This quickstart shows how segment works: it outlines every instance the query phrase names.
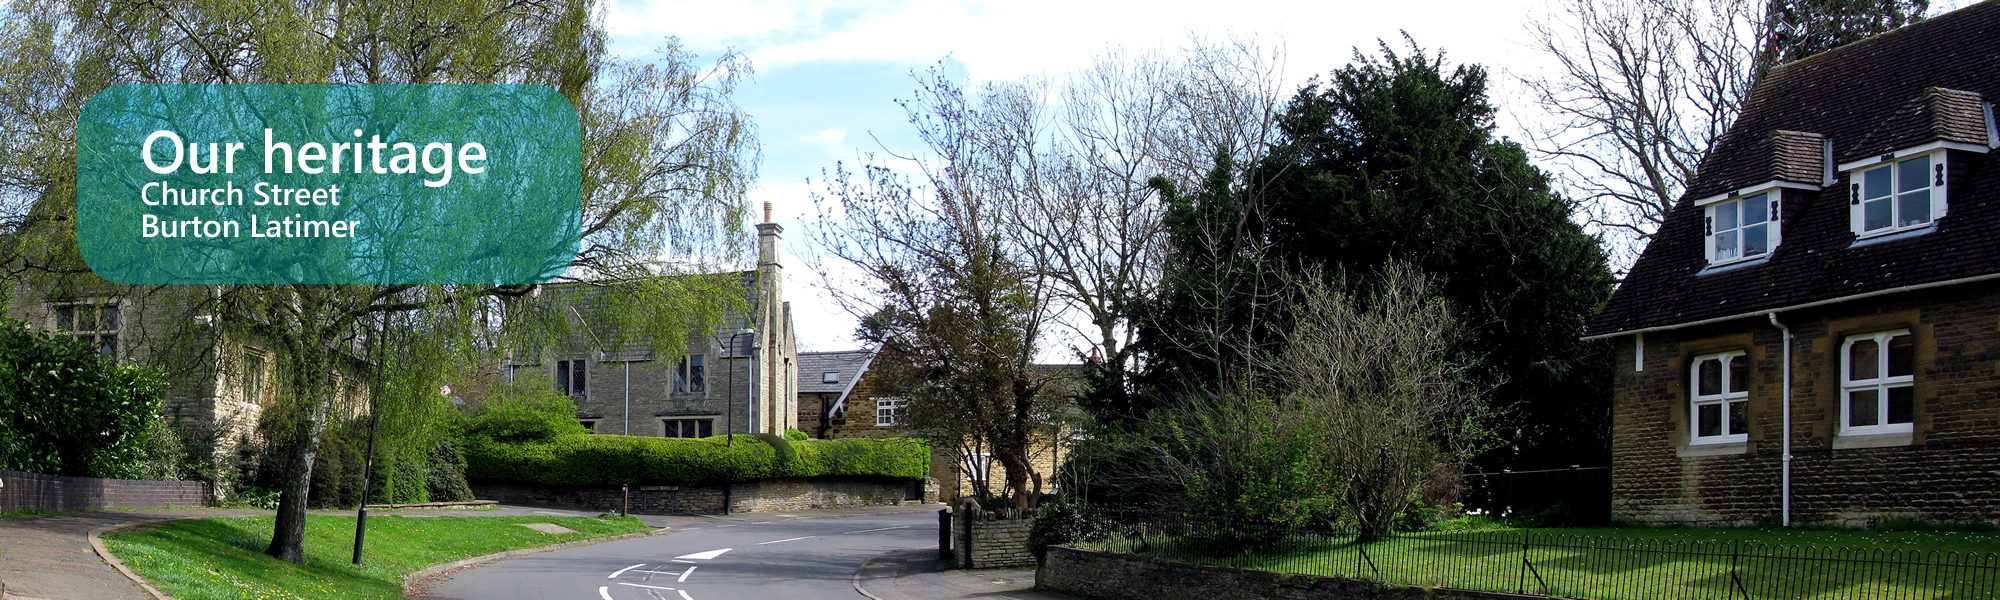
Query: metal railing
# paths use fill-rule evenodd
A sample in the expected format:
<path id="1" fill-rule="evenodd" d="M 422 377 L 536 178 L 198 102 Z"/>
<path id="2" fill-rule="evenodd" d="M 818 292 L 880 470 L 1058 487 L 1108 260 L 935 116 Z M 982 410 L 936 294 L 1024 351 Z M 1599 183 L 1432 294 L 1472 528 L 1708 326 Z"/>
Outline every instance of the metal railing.
<path id="1" fill-rule="evenodd" d="M 1140 518 L 1099 512 L 1099 517 L 1114 522 L 1115 535 L 1094 545 L 1102 549 L 1201 564 L 1371 580 L 1388 584 L 1602 600 L 1755 599 L 1861 599 L 2000 598 L 2000 553 L 1811 546 L 1728 540 L 1675 540 L 1541 533 L 1509 530 L 1401 533 L 1369 537 L 1350 532 L 1229 526 L 1186 519 Z"/>

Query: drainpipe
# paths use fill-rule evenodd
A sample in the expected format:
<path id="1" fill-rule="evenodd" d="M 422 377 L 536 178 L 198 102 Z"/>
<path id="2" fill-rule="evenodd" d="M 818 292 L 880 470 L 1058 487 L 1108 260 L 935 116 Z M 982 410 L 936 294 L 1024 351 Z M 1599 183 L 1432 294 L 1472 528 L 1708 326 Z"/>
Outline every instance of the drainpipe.
<path id="1" fill-rule="evenodd" d="M 1789 527 L 1791 519 L 1791 469 L 1793 457 L 1791 447 L 1792 439 L 1792 382 L 1790 353 L 1793 342 L 1792 334 L 1787 326 L 1779 322 L 1776 311 L 1768 314 L 1768 318 L 1773 325 L 1781 329 L 1783 338 L 1783 350 L 1782 375 L 1783 379 L 1781 497 L 1781 522 L 1784 527 Z"/>

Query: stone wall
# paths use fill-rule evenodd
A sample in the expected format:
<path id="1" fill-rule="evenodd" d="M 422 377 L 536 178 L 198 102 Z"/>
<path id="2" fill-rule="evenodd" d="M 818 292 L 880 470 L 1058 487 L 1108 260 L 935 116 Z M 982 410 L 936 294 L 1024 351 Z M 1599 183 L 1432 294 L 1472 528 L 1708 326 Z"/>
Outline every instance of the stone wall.
<path id="1" fill-rule="evenodd" d="M 633 486 L 630 491 L 630 511 L 635 514 L 725 514 L 725 501 L 729 512 L 780 512 L 899 505 L 905 496 L 906 480 L 887 478 L 812 478 L 808 479 L 773 479 L 725 485 Z M 619 511 L 624 500 L 624 491 L 618 486 L 591 486 L 567 487 L 475 482 L 470 485 L 475 498 L 513 504 L 612 512 Z"/>
<path id="2" fill-rule="evenodd" d="M 1511 594 L 1388 586 L 1366 581 L 1208 566 L 1112 553 L 1052 546 L 1036 574 L 1036 589 L 1042 591 L 1061 593 L 1096 600 L 1152 600 L 1160 598 L 1200 598 L 1208 600 L 1385 600 L 1453 598 L 1527 598 Z"/>
<path id="3" fill-rule="evenodd" d="M 138 508 L 197 507 L 213 506 L 208 484 L 202 482 L 125 480 L 59 476 L 0 470 L 0 512 L 35 510 L 54 512 Z"/>
<path id="4" fill-rule="evenodd" d="M 2000 512 L 2000 378 L 2000 285 L 1976 284 L 1786 312 L 1779 317 L 1792 329 L 1793 521 L 1862 526 L 1890 517 L 1993 521 Z M 1779 521 L 1784 349 L 1779 330 L 1760 317 L 1644 335 L 1643 368 L 1635 371 L 1635 336 L 1622 336 L 1616 340 L 1613 464 L 1613 519 L 1637 522 L 1734 525 Z M 1910 329 L 1915 341 L 1914 432 L 1898 435 L 1840 436 L 1842 342 L 1850 336 L 1897 329 Z M 1741 350 L 1751 362 L 1746 443 L 1689 445 L 1688 371 L 1695 356 Z"/>
<path id="5" fill-rule="evenodd" d="M 961 568 L 976 569 L 1033 566 L 1037 558 L 1028 550 L 1027 543 L 1033 520 L 1031 511 L 1026 515 L 1006 514 L 980 510 L 974 500 L 967 498 L 959 501 L 952 514 L 950 535 L 954 556 Z"/>

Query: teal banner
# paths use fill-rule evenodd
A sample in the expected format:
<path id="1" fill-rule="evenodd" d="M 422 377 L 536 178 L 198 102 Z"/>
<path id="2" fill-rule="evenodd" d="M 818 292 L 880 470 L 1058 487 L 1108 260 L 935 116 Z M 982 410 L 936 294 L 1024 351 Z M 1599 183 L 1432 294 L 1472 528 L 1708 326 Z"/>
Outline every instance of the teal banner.
<path id="1" fill-rule="evenodd" d="M 83 258 L 98 276 L 120 284 L 236 283 L 241 284 L 519 284 L 549 281 L 571 265 L 581 237 L 581 131 L 572 103 L 551 88 L 535 85 L 118 85 L 94 95 L 80 116 L 77 134 L 78 242 Z"/>

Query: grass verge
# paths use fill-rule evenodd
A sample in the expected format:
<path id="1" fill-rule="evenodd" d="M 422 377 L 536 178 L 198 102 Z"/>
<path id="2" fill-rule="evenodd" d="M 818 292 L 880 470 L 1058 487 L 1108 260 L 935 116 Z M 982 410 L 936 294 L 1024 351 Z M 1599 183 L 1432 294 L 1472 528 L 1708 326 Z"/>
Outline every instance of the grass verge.
<path id="1" fill-rule="evenodd" d="M 1487 590 L 1603 600 L 1645 600 L 1700 597 L 1866 598 L 1895 599 L 1995 597 L 2000 594 L 2000 534 L 1968 532 L 1897 532 L 1817 530 L 1609 528 L 1538 530 L 1525 539 L 1523 529 L 1411 533 L 1361 544 L 1350 537 L 1327 539 L 1302 537 L 1264 543 L 1257 552 L 1216 552 L 1233 544 L 1164 537 L 1122 540 L 1105 544 L 1105 549 L 1215 565 L 1284 572 L 1368 579 L 1399 585 Z"/>
<path id="2" fill-rule="evenodd" d="M 635 518 L 543 517 L 435 517 L 379 516 L 370 519 L 364 566 L 350 564 L 355 518 L 312 515 L 307 521 L 305 565 L 281 562 L 264 555 L 272 527 L 272 516 L 214 518 L 179 521 L 109 532 L 102 537 L 108 549 L 134 571 L 177 600 L 296 600 L 403 599 L 401 577 L 429 566 L 492 553 L 650 530 Z M 553 523 L 578 531 L 570 534 L 545 534 L 519 525 L 526 523 Z"/>

